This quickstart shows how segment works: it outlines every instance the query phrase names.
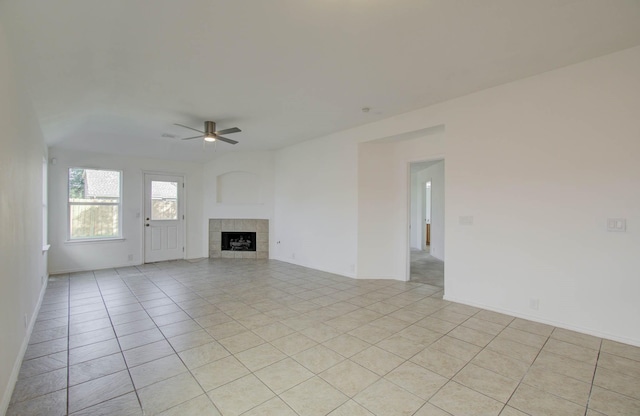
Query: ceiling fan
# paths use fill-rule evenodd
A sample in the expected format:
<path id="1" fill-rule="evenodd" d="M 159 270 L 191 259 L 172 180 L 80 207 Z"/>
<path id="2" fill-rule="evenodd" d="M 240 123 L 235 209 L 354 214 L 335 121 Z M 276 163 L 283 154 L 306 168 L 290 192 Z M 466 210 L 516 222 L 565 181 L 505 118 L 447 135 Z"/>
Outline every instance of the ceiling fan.
<path id="1" fill-rule="evenodd" d="M 240 128 L 234 127 L 218 131 L 216 131 L 216 123 L 212 121 L 205 121 L 204 132 L 185 125 L 175 123 L 175 125 L 192 130 L 199 132 L 201 135 L 192 137 L 184 138 L 180 140 L 190 140 L 200 138 L 204 138 L 204 142 L 214 142 L 218 140 L 234 145 L 238 143 L 237 141 L 220 136 L 223 134 L 229 134 L 241 132 Z"/>

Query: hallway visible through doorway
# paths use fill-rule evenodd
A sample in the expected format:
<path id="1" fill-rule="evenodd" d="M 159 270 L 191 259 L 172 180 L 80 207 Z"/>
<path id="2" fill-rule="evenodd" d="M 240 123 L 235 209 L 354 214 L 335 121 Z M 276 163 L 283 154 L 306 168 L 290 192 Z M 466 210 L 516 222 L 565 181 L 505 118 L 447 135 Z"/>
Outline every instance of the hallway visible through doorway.
<path id="1" fill-rule="evenodd" d="M 409 281 L 429 284 L 444 289 L 444 206 L 445 202 L 444 187 L 444 159 L 437 159 L 418 162 L 411 162 L 410 167 L 410 238 L 410 252 Z"/>
<path id="2" fill-rule="evenodd" d="M 423 250 L 411 249 L 410 276 L 410 281 L 427 284 L 438 287 L 444 288 L 444 262 L 432 256 L 427 248 L 424 252 Z"/>

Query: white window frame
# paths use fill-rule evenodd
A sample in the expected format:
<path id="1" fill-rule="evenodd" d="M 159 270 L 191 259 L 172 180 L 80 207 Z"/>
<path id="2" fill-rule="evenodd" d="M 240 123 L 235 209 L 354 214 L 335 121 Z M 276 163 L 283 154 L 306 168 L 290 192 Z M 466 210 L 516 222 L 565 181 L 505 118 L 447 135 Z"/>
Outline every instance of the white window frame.
<path id="1" fill-rule="evenodd" d="M 123 186 L 123 171 L 116 169 L 97 168 L 91 167 L 73 166 L 69 166 L 66 171 L 67 204 L 67 242 L 99 242 L 106 241 L 123 240 L 122 214 Z M 93 202 L 89 203 L 80 203 L 76 202 L 72 203 L 70 200 L 69 177 L 69 173 L 71 169 L 77 169 L 119 172 L 119 186 L 120 194 L 118 203 Z M 81 237 L 73 238 L 71 234 L 71 205 L 93 205 L 114 206 L 118 206 L 118 235 L 109 237 Z"/>
<path id="2" fill-rule="evenodd" d="M 43 157 L 42 168 L 42 251 L 45 252 L 49 250 L 50 246 L 48 242 L 48 159 Z"/>

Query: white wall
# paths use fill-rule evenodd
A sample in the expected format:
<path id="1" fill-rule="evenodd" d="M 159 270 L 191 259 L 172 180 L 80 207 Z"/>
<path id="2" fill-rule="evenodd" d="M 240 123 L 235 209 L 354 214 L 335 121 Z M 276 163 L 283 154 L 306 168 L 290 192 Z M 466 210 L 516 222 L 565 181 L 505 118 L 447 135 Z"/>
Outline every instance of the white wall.
<path id="1" fill-rule="evenodd" d="M 348 276 L 355 276 L 356 270 L 357 240 L 357 143 L 352 140 L 343 141 L 343 133 L 339 134 L 285 148 L 276 153 L 275 164 L 275 197 L 274 230 L 271 235 L 272 246 L 271 258 Z"/>
<path id="2" fill-rule="evenodd" d="M 42 220 L 42 162 L 46 155 L 46 148 L 32 108 L 19 78 L 12 65 L 14 61 L 9 51 L 3 28 L 0 24 L 0 261 L 0 415 L 6 411 L 33 324 L 45 286 L 46 276 L 46 255 L 43 251 Z M 25 328 L 25 318 L 29 324 Z"/>
<path id="3" fill-rule="evenodd" d="M 185 176 L 186 228 L 186 258 L 207 257 L 205 241 L 207 233 L 202 224 L 202 197 L 203 181 L 201 164 L 117 156 L 52 148 L 49 152 L 49 160 L 56 159 L 56 165 L 49 163 L 49 237 L 51 245 L 49 264 L 50 273 L 56 273 L 136 265 L 143 263 L 144 216 L 143 199 L 143 171 L 181 174 Z M 123 170 L 123 201 L 122 213 L 123 241 L 90 242 L 68 242 L 67 198 L 68 172 L 69 167 L 78 167 Z M 133 260 L 128 260 L 129 255 L 133 255 Z"/>
<path id="4" fill-rule="evenodd" d="M 270 219 L 271 234 L 273 230 L 274 190 L 274 152 L 264 151 L 266 152 L 238 152 L 226 153 L 204 165 L 203 172 L 203 229 L 207 231 L 209 219 L 214 218 Z M 270 238 L 270 251 L 273 251 L 273 238 Z M 229 185 L 219 190 L 220 185 Z M 250 179 L 256 183 L 246 183 Z M 208 251 L 208 240 L 205 246 Z"/>
<path id="5" fill-rule="evenodd" d="M 387 196 L 354 171 L 358 163 L 356 143 L 402 134 L 444 124 L 446 128 L 446 190 L 445 241 L 447 268 L 445 279 L 445 298 L 640 345 L 639 279 L 640 215 L 640 163 L 636 163 L 640 148 L 640 46 L 616 53 L 356 128 L 279 151 L 276 160 L 276 226 L 287 245 L 279 257 L 286 259 L 294 249 L 306 266 L 342 271 L 357 257 L 359 277 L 382 275 L 402 279 L 404 275 L 396 273 L 407 254 L 408 237 L 404 247 L 387 252 L 383 274 L 377 271 L 375 239 L 398 238 L 382 214 L 388 211 Z M 609 233 L 604 229 L 608 217 L 626 217 L 627 233 Z M 390 214 L 397 223 L 407 213 L 407 198 L 393 194 L 398 212 Z M 374 159 L 360 161 L 361 175 L 375 172 Z M 473 216 L 473 225 L 459 225 L 459 216 Z M 540 299 L 540 310 L 529 309 L 530 298 Z M 398 185 L 407 189 L 407 172 L 403 182 L 398 178 Z M 387 185 L 387 178 L 378 175 L 377 179 Z M 372 214 L 358 200 L 375 210 Z M 379 157 L 378 166 L 387 163 Z"/>
<path id="6" fill-rule="evenodd" d="M 446 298 L 503 311 L 630 342 L 640 345 L 640 304 L 637 298 L 640 288 L 639 269 L 640 225 L 640 164 L 638 158 L 640 149 L 640 47 L 628 50 L 482 92 L 450 102 L 447 124 L 447 202 L 446 231 L 447 269 L 445 281 Z M 627 233 L 608 233 L 605 228 L 607 217 L 627 218 Z M 474 226 L 463 226 L 458 223 L 459 216 L 474 216 Z M 530 299 L 539 299 L 540 310 L 529 309 Z"/>
<path id="7" fill-rule="evenodd" d="M 416 161 L 441 158 L 444 151 L 445 136 L 442 129 L 435 129 L 418 138 L 364 142 L 359 145 L 358 220 L 358 278 L 385 278 L 407 280 L 409 276 L 409 258 L 408 254 L 410 185 L 409 180 L 409 163 Z"/>
<path id="8" fill-rule="evenodd" d="M 425 233 L 425 218 L 426 192 L 425 187 L 427 181 L 431 180 L 431 223 L 430 254 L 438 259 L 443 260 L 445 255 L 444 249 L 445 201 L 445 194 L 444 161 L 439 161 L 431 166 L 412 175 L 412 203 L 415 198 L 415 210 L 417 215 L 412 215 L 412 230 L 416 231 L 413 235 L 419 236 L 413 244 L 413 248 L 424 249 L 426 240 Z"/>

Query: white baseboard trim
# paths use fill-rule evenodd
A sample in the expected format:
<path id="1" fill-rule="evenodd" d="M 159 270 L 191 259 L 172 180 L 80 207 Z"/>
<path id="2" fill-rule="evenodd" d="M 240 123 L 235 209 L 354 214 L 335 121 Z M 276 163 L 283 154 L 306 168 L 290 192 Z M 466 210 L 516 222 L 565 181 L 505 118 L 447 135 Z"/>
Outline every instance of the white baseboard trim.
<path id="1" fill-rule="evenodd" d="M 119 268 L 139 266 L 143 265 L 146 263 L 134 262 L 125 263 L 107 266 L 100 266 L 92 268 L 86 268 L 88 267 L 80 268 L 63 269 L 57 270 L 52 270 L 49 272 L 51 275 L 71 273 L 91 271 L 98 270 L 102 270 L 115 268 Z M 209 257 L 187 257 L 177 260 L 186 260 L 205 259 Z"/>
<path id="2" fill-rule="evenodd" d="M 372 276 L 357 276 L 356 279 L 376 280 L 390 280 L 398 282 L 407 282 L 407 280 L 392 277 Z"/>
<path id="3" fill-rule="evenodd" d="M 339 271 L 317 267 L 313 265 L 304 264 L 295 262 L 290 259 L 283 259 L 272 257 L 271 260 L 281 261 L 282 262 L 287 263 L 320 271 L 333 274 L 339 275 L 345 277 L 352 278 L 356 278 L 355 273 L 347 273 L 343 271 Z"/>
<path id="4" fill-rule="evenodd" d="M 617 335 L 578 326 L 573 325 L 563 322 L 541 318 L 540 317 L 494 307 L 480 303 L 458 298 L 447 296 L 445 292 L 444 300 L 459 303 L 484 309 L 540 323 L 585 334 L 626 344 L 640 347 L 640 340 L 623 337 Z"/>
<path id="5" fill-rule="evenodd" d="M 40 310 L 45 292 L 48 285 L 48 273 L 45 280 L 45 281 L 41 288 L 38 301 L 32 315 L 19 352 L 14 363 L 7 387 L 3 395 L 2 400 L 0 403 L 0 415 L 5 415 L 7 410 L 16 384 L 23 359 L 37 318 Z"/>
<path id="6" fill-rule="evenodd" d="M 49 273 L 51 275 L 63 274 L 80 272 L 84 272 L 98 270 L 113 269 L 117 268 L 132 267 L 141 265 L 144 263 L 138 263 L 129 262 L 110 266 L 100 266 L 92 268 L 86 268 L 88 267 L 81 268 L 77 268 L 54 270 L 50 270 Z"/>

